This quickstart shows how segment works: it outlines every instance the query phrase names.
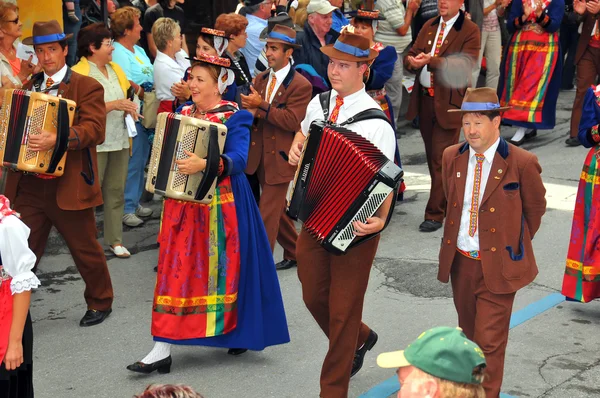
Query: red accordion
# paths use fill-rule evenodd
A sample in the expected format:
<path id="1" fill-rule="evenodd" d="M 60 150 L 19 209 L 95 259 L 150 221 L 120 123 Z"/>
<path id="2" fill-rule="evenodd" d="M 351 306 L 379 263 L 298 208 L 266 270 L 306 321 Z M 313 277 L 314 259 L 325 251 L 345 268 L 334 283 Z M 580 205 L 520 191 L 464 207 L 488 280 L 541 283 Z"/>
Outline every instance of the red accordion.
<path id="1" fill-rule="evenodd" d="M 305 229 L 318 240 L 325 249 L 334 254 L 340 254 L 374 236 L 355 237 L 352 222 L 357 221 L 365 222 L 367 218 L 372 217 L 389 195 L 396 193 L 402 180 L 403 172 L 393 161 L 388 159 L 375 145 L 357 133 L 341 127 L 327 124 L 321 120 L 311 123 L 310 132 L 293 182 L 291 196 L 288 201 L 288 214 L 291 218 L 303 221 Z M 392 213 L 393 207 L 388 216 L 388 220 Z"/>

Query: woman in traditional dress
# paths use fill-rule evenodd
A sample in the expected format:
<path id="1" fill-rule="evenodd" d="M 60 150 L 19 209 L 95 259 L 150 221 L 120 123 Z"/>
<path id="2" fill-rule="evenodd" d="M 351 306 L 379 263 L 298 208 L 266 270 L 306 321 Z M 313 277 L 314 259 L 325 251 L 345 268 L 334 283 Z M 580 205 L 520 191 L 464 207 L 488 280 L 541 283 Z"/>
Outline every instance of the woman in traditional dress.
<path id="1" fill-rule="evenodd" d="M 159 239 L 160 243 L 157 280 L 154 299 L 151 331 L 155 341 L 154 349 L 144 358 L 126 368 L 132 371 L 142 373 L 158 372 L 169 373 L 171 364 L 170 348 L 172 344 L 209 346 L 229 348 L 229 354 L 238 355 L 248 350 L 262 350 L 268 346 L 290 342 L 281 294 L 271 251 L 262 220 L 244 173 L 248 156 L 249 132 L 253 119 L 249 112 L 238 109 L 235 103 L 222 100 L 221 95 L 234 78 L 233 72 L 226 68 L 231 64 L 228 59 L 200 54 L 200 59 L 194 59 L 188 82 L 194 104 L 184 108 L 181 114 L 218 123 L 224 123 L 228 131 L 219 169 L 220 173 L 214 199 L 210 205 L 166 199 Z M 189 158 L 177 161 L 180 173 L 191 174 L 202 172 L 206 166 L 206 161 L 186 151 Z"/>
<path id="2" fill-rule="evenodd" d="M 216 20 L 214 28 L 225 32 L 228 38 L 228 45 L 224 55 L 229 58 L 235 67 L 233 68 L 235 75 L 235 83 L 240 94 L 248 95 L 251 92 L 250 87 L 252 83 L 252 78 L 248 64 L 244 56 L 240 50 L 246 46 L 248 36 L 246 32 L 248 21 L 244 16 L 233 13 L 219 15 Z"/>
<path id="3" fill-rule="evenodd" d="M 555 125 L 557 100 L 560 88 L 562 71 L 562 54 L 560 49 L 558 32 L 564 13 L 564 0 L 514 0 L 512 4 L 507 22 L 507 27 L 512 36 L 504 55 L 498 90 L 502 106 L 511 106 L 510 110 L 503 114 L 503 123 L 519 127 L 510 142 L 518 146 L 537 135 L 537 129 L 553 129 Z"/>
<path id="4" fill-rule="evenodd" d="M 598 205 L 600 201 L 600 135 L 599 131 L 600 115 L 600 85 L 589 89 L 585 96 L 581 121 L 580 120 L 578 138 L 584 147 L 591 148 L 586 157 L 578 188 L 564 278 L 562 288 L 562 294 L 572 301 L 588 302 L 600 297 L 600 209 Z"/>
<path id="5" fill-rule="evenodd" d="M 19 215 L 11 209 L 8 199 L 0 194 L 0 397 L 7 398 L 33 398 L 32 358 L 33 336 L 31 318 L 29 312 L 31 290 L 41 284 L 32 271 L 36 261 L 35 255 L 28 247 L 29 228 L 19 219 Z"/>

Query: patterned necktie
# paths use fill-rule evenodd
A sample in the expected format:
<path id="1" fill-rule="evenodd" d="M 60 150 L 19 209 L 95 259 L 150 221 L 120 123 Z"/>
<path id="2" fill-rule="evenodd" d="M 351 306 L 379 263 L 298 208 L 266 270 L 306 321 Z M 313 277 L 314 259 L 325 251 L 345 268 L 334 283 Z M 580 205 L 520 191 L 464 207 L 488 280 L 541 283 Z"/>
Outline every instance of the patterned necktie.
<path id="1" fill-rule="evenodd" d="M 344 102 L 343 98 L 338 95 L 336 98 L 336 104 L 333 110 L 330 115 L 329 120 L 332 123 L 336 123 L 338 118 L 340 109 Z"/>
<path id="2" fill-rule="evenodd" d="M 446 28 L 446 22 L 442 21 L 441 26 L 441 28 L 437 38 L 435 50 L 433 56 L 436 57 L 438 56 L 443 42 L 444 33 Z M 430 70 L 430 87 L 433 88 L 434 86 L 434 77 Z"/>
<path id="3" fill-rule="evenodd" d="M 474 175 L 474 181 L 472 194 L 470 214 L 469 234 L 470 238 L 474 236 L 477 229 L 478 221 L 478 216 L 480 196 L 480 190 L 482 174 L 483 163 L 485 159 L 485 156 L 481 154 L 475 154 L 477 163 L 475 168 Z"/>
<path id="4" fill-rule="evenodd" d="M 53 82 L 52 78 L 48 77 L 47 81 L 46 82 L 46 89 L 47 89 L 51 88 L 54 84 L 54 80 Z"/>
<path id="5" fill-rule="evenodd" d="M 275 74 L 272 74 L 271 82 L 268 89 L 268 92 L 266 100 L 267 102 L 271 102 L 271 96 L 275 87 L 277 81 L 276 76 Z"/>

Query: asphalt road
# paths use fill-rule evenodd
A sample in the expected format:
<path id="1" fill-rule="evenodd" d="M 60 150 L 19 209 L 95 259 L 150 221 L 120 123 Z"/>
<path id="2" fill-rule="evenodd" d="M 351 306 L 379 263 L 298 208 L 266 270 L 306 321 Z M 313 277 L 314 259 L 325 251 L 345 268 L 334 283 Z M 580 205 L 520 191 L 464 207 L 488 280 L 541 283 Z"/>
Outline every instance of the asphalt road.
<path id="1" fill-rule="evenodd" d="M 110 259 L 109 264 L 116 295 L 112 315 L 101 325 L 83 329 L 77 323 L 86 310 L 83 298 L 83 284 L 62 241 L 54 235 L 39 269 L 43 285 L 33 296 L 32 313 L 34 320 L 35 387 L 37 398 L 131 397 L 151 383 L 182 383 L 191 385 L 208 398 L 318 397 L 320 364 L 327 349 L 327 341 L 304 306 L 295 269 L 279 272 L 292 342 L 260 352 L 250 352 L 239 357 L 227 356 L 225 350 L 196 347 L 175 347 L 172 352 L 174 363 L 170 374 L 142 376 L 125 371 L 125 366 L 143 357 L 153 347 L 150 332 L 151 305 L 155 276 L 153 270 L 157 257 L 155 240 L 160 202 L 152 202 L 156 217 L 140 228 L 126 230 L 124 243 L 136 254 L 129 260 Z M 393 375 L 393 371 L 377 368 L 375 360 L 378 353 L 402 348 L 427 328 L 442 325 L 456 326 L 457 321 L 449 286 L 436 281 L 437 259 L 441 231 L 429 234 L 418 232 L 428 194 L 429 181 L 422 141 L 417 131 L 407 129 L 399 136 L 408 189 L 405 202 L 396 207 L 393 222 L 383 234 L 365 302 L 364 319 L 380 336 L 379 342 L 367 356 L 363 370 L 351 380 L 350 397 L 358 397 Z M 591 397 L 600 395 L 600 363 L 597 340 L 600 304 L 562 303 L 514 328 L 510 333 L 503 392 L 518 397 Z M 540 272 L 535 282 L 517 294 L 515 312 L 561 289 L 576 189 L 586 149 L 564 146 L 574 92 L 562 93 L 559 102 L 558 123 L 554 131 L 540 131 L 536 140 L 523 146 L 539 156 L 547 189 L 548 209 L 534 244 Z M 513 131 L 503 127 L 503 135 L 508 138 Z M 282 257 L 279 247 L 275 254 L 276 261 Z"/>

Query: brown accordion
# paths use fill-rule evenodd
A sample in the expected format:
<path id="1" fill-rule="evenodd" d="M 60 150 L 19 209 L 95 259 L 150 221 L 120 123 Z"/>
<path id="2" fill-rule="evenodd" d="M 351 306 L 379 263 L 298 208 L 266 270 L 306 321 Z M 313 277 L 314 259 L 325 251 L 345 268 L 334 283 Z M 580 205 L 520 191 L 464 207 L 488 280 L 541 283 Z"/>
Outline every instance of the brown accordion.
<path id="1" fill-rule="evenodd" d="M 156 193 L 170 198 L 206 204 L 210 203 L 213 199 L 221 154 L 224 146 L 227 133 L 225 125 L 172 113 L 160 113 L 157 117 L 157 122 L 147 179 L 146 190 L 151 193 Z M 191 175 L 186 175 L 179 172 L 175 161 L 188 158 L 184 151 L 192 152 L 201 158 L 206 158 L 207 164 L 206 169 L 202 172 Z"/>
<path id="2" fill-rule="evenodd" d="M 74 101 L 36 92 L 13 89 L 6 90 L 0 116 L 0 158 L 3 166 L 16 170 L 59 177 L 64 173 L 70 128 L 73 122 L 76 105 Z M 29 136 L 38 135 L 40 129 L 56 133 L 56 142 L 54 148 L 48 151 L 38 152 L 31 150 L 29 146 Z"/>
<path id="3" fill-rule="evenodd" d="M 358 237 L 354 235 L 353 221 L 364 221 L 373 216 L 389 195 L 397 192 L 403 176 L 403 170 L 389 159 L 372 143 L 360 135 L 347 129 L 321 121 L 316 121 L 311 124 L 309 133 L 291 190 L 287 211 L 290 218 L 302 220 L 304 228 L 328 251 L 334 254 L 343 254 L 350 248 L 374 236 Z M 393 211 L 393 206 L 388 215 L 386 227 Z"/>

